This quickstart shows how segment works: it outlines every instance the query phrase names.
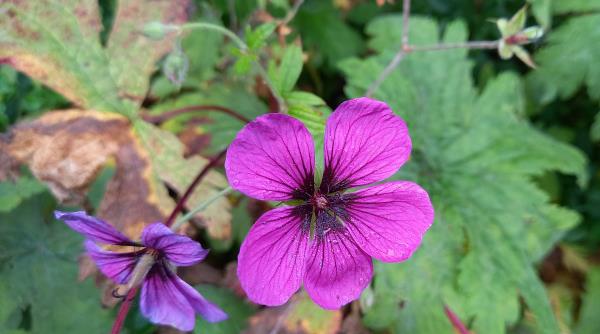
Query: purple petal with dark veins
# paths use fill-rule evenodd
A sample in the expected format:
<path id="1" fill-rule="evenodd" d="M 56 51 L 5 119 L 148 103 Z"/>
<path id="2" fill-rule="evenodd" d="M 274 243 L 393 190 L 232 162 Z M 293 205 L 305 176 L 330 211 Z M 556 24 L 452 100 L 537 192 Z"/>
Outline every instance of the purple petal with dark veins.
<path id="1" fill-rule="evenodd" d="M 332 114 L 327 121 L 324 140 L 324 150 L 325 164 L 323 180 L 320 188 L 322 192 L 328 193 L 381 181 L 395 173 L 408 160 L 411 150 L 411 141 L 406 124 L 400 117 L 396 116 L 385 103 L 368 98 L 357 98 L 342 103 Z"/>
<path id="2" fill-rule="evenodd" d="M 111 225 L 101 220 L 89 215 L 82 211 L 76 212 L 65 212 L 55 211 L 55 218 L 64 221 L 71 229 L 83 235 L 88 239 L 107 244 L 124 245 L 135 245 L 132 241 L 116 229 Z"/>
<path id="3" fill-rule="evenodd" d="M 317 304 L 326 309 L 337 309 L 350 302 L 359 298 L 362 291 L 367 287 L 371 280 L 373 271 L 372 259 L 358 247 L 347 233 L 340 231 L 330 231 L 322 237 L 317 237 L 312 241 L 307 255 L 306 272 L 304 278 L 304 286 L 308 294 Z"/>
<path id="4" fill-rule="evenodd" d="M 286 207 L 280 207 L 264 213 L 252 227 L 242 245 L 239 254 L 237 272 L 242 287 L 250 300 L 258 304 L 272 306 L 283 305 L 300 287 L 304 271 L 306 253 L 309 239 L 308 228 L 303 229 L 304 219 L 298 208 Z"/>
<path id="5" fill-rule="evenodd" d="M 413 182 L 403 181 L 395 181 L 366 188 L 348 195 L 352 198 L 345 207 L 346 211 L 349 216 L 346 226 L 355 242 L 368 254 L 381 261 L 388 262 L 395 262 L 407 260 L 419 246 L 424 234 L 432 224 L 434 219 L 434 209 L 426 191 Z"/>
<path id="6" fill-rule="evenodd" d="M 284 201 L 294 199 L 305 199 L 312 194 L 314 186 L 314 143 L 309 132 L 303 123 L 289 116 L 281 114 L 267 114 L 257 118 L 242 129 L 228 148 L 225 166 L 227 177 L 232 187 L 251 197 L 262 200 Z"/>
<path id="7" fill-rule="evenodd" d="M 165 225 L 161 223 L 155 223 L 150 225 L 146 226 L 142 234 L 142 243 L 146 246 L 161 251 L 164 256 L 171 262 L 177 266 L 190 266 L 203 260 L 208 253 L 208 250 L 202 248 L 201 244 L 186 236 L 175 233 Z"/>
<path id="8" fill-rule="evenodd" d="M 103 250 L 92 241 L 86 239 L 85 246 L 87 253 L 92 259 L 103 274 L 118 284 L 124 284 L 128 282 L 135 267 L 137 260 L 140 255 L 139 252 L 132 252 L 120 253 L 107 251 Z"/>

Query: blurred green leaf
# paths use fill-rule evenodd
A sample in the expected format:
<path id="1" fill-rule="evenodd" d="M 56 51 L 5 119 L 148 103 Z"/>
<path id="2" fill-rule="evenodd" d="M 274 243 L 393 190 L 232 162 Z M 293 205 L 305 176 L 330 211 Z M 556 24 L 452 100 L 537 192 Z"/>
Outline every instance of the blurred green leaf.
<path id="1" fill-rule="evenodd" d="M 11 282 L 7 290 L 0 287 L 1 306 L 0 319 L 5 323 L 0 323 L 0 332 L 15 330 L 19 328 L 5 328 L 6 314 L 18 314 L 27 309 L 31 316 L 31 322 L 23 329 L 25 333 L 106 333 L 111 326 L 112 318 L 109 312 L 101 307 L 97 291 L 91 279 L 81 283 L 76 283 L 78 268 L 77 256 L 83 249 L 81 236 L 69 229 L 63 224 L 52 218 L 53 201 L 47 194 L 26 200 L 17 208 L 10 213 L 0 214 L 0 272 L 0 282 Z"/>
<path id="2" fill-rule="evenodd" d="M 600 10 L 600 1 L 598 0 L 552 0 L 552 8 L 555 14 L 560 14 L 578 12 L 586 12 L 591 11 Z"/>
<path id="3" fill-rule="evenodd" d="M 15 182 L 8 181 L 4 182 L 0 182 L 0 212 L 7 212 L 18 206 L 22 201 L 27 199 L 34 195 L 41 193 L 45 188 L 40 182 L 28 177 L 23 176 L 18 178 Z"/>
<path id="4" fill-rule="evenodd" d="M 234 334 L 241 333 L 247 326 L 247 319 L 254 313 L 254 309 L 247 303 L 236 296 L 230 291 L 223 288 L 220 288 L 209 285 L 199 285 L 196 288 L 204 297 L 217 305 L 227 313 L 229 318 L 224 321 L 216 323 L 208 323 L 200 317 L 193 332 L 199 334 Z"/>
<path id="5" fill-rule="evenodd" d="M 590 130 L 590 135 L 592 140 L 595 141 L 600 141 L 600 112 L 597 112 Z"/>
<path id="6" fill-rule="evenodd" d="M 247 29 L 246 34 L 246 43 L 250 51 L 255 52 L 261 49 L 265 45 L 268 38 L 274 31 L 277 25 L 273 22 L 269 22 L 260 25 L 253 30 Z"/>
<path id="7" fill-rule="evenodd" d="M 295 45 L 290 45 L 286 47 L 280 63 L 278 67 L 271 66 L 269 75 L 277 92 L 285 98 L 293 89 L 301 73 L 303 64 L 302 57 L 302 52 L 301 48 Z"/>
<path id="8" fill-rule="evenodd" d="M 582 308 L 580 314 L 579 321 L 574 331 L 575 334 L 591 334 L 600 332 L 600 323 L 598 320 L 598 310 L 600 310 L 600 268 L 595 267 L 588 272 L 586 279 L 585 296 L 584 294 Z"/>
<path id="9" fill-rule="evenodd" d="M 528 79 L 538 100 L 545 104 L 553 100 L 558 96 L 564 99 L 571 98 L 582 85 L 586 85 L 588 93 L 593 99 L 600 100 L 600 68 L 596 66 L 594 60 L 600 58 L 600 14 L 593 14 L 571 18 L 548 35 L 548 45 L 537 52 L 534 58 L 539 66 L 538 70 L 531 72 Z"/>
<path id="10" fill-rule="evenodd" d="M 521 118 L 524 113 L 523 85 L 517 75 L 508 72 L 490 80 L 481 94 L 472 84 L 472 63 L 467 58 L 467 50 L 453 50 L 445 52 L 412 54 L 407 56 L 376 91 L 374 97 L 387 103 L 408 123 L 413 143 L 411 159 L 395 177 L 417 181 L 430 193 L 436 209 L 436 221 L 425 237 L 422 247 L 410 260 L 399 264 L 376 264 L 373 305 L 365 312 L 365 324 L 375 328 L 388 328 L 397 333 L 452 333 L 453 329 L 442 309 L 447 304 L 476 333 L 505 333 L 508 325 L 514 324 L 520 314 L 519 294 L 533 314 L 540 333 L 558 333 L 558 327 L 542 283 L 537 277 L 533 266 L 556 239 L 577 222 L 578 215 L 565 209 L 559 209 L 549 204 L 548 196 L 531 181 L 531 177 L 553 170 L 576 175 L 581 185 L 587 182 L 586 159 L 579 151 L 539 132 Z M 366 27 L 376 54 L 364 60 L 352 59 L 342 62 L 341 67 L 347 78 L 346 93 L 351 97 L 362 96 L 393 56 L 400 42 L 402 19 L 396 15 L 374 20 Z M 437 39 L 439 28 L 432 20 L 415 17 L 411 20 L 410 40 L 417 45 L 465 41 L 468 33 L 460 21 L 449 24 L 441 41 Z"/>

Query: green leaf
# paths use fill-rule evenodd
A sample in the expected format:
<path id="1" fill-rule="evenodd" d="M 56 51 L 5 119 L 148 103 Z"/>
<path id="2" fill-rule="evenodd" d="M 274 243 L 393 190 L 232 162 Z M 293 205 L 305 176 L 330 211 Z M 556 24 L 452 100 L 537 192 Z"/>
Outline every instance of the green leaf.
<path id="1" fill-rule="evenodd" d="M 248 304 L 228 290 L 208 285 L 199 285 L 196 288 L 204 297 L 224 310 L 228 315 L 228 319 L 224 321 L 216 323 L 209 323 L 199 317 L 193 333 L 199 334 L 234 334 L 241 333 L 247 326 L 247 319 L 254 313 L 254 309 Z"/>
<path id="2" fill-rule="evenodd" d="M 562 0 L 552 0 L 552 8 L 555 14 L 561 14 L 577 12 L 586 12 L 600 10 L 600 0 L 570 0 L 566 1 Z"/>
<path id="3" fill-rule="evenodd" d="M 577 176 L 581 185 L 587 182 L 586 159 L 579 151 L 536 130 L 523 118 L 525 111 L 524 87 L 516 73 L 505 73 L 490 81 L 480 94 L 473 84 L 471 66 L 466 50 L 449 50 L 444 52 L 408 54 L 374 94 L 374 98 L 384 101 L 407 122 L 413 143 L 411 159 L 394 178 L 415 180 L 429 192 L 436 210 L 436 221 L 426 235 L 419 251 L 408 261 L 398 264 L 375 263 L 373 304 L 365 312 L 365 323 L 371 327 L 399 333 L 453 333 L 453 329 L 444 313 L 444 305 L 448 305 L 475 333 L 505 333 L 507 327 L 516 322 L 521 314 L 519 296 L 523 297 L 534 318 L 540 333 L 559 333 L 558 327 L 541 281 L 535 275 L 534 264 L 553 243 L 577 222 L 578 216 L 570 211 L 550 205 L 548 196 L 531 181 L 532 177 L 554 170 Z M 362 96 L 393 57 L 400 42 L 402 19 L 396 15 L 376 19 L 367 26 L 367 33 L 372 36 L 370 43 L 376 54 L 365 59 L 350 59 L 340 63 L 348 84 L 345 88 L 348 97 Z M 444 36 L 438 40 L 439 25 L 430 20 L 414 16 L 411 20 L 410 39 L 416 45 L 464 42 L 469 34 L 462 23 L 454 22 L 446 26 Z"/>
<path id="4" fill-rule="evenodd" d="M 301 73 L 303 64 L 302 59 L 302 52 L 301 48 L 295 45 L 288 45 L 284 52 L 279 66 L 275 69 L 271 66 L 271 70 L 269 74 L 273 83 L 274 87 L 279 94 L 284 97 L 292 91 Z"/>
<path id="5" fill-rule="evenodd" d="M 359 33 L 351 28 L 341 17 L 339 11 L 334 8 L 331 1 L 310 1 L 302 5 L 293 22 L 297 29 L 302 32 L 302 39 L 305 44 L 305 49 L 314 54 L 312 60 L 319 64 L 324 62 L 333 69 L 340 60 L 350 57 L 356 56 L 364 50 L 364 43 Z"/>
<path id="6" fill-rule="evenodd" d="M 248 46 L 249 50 L 255 52 L 261 49 L 265 45 L 267 40 L 274 31 L 277 26 L 274 22 L 269 22 L 260 25 L 253 30 L 248 30 L 246 37 L 246 43 Z"/>
<path id="7" fill-rule="evenodd" d="M 27 177 L 20 177 L 14 182 L 9 181 L 5 182 L 0 182 L 0 212 L 7 212 L 18 206 L 22 201 L 27 199 L 34 195 L 41 193 L 45 188 L 43 185 L 34 179 Z"/>
<path id="8" fill-rule="evenodd" d="M 532 8 L 532 12 L 535 17 L 540 24 L 546 29 L 550 27 L 552 22 L 552 0 L 528 0 L 528 3 L 530 3 Z"/>
<path id="9" fill-rule="evenodd" d="M 540 102 L 547 103 L 559 96 L 564 99 L 571 98 L 582 85 L 586 85 L 588 93 L 592 98 L 600 100 L 600 68 L 594 64 L 594 59 L 600 59 L 600 14 L 586 15 L 569 19 L 548 36 L 548 45 L 540 50 L 535 56 L 536 62 L 539 66 L 538 70 L 532 72 L 528 79 Z"/>
<path id="10" fill-rule="evenodd" d="M 586 292 L 583 298 L 583 305 L 580 314 L 579 321 L 574 331 L 575 334 L 591 334 L 600 332 L 600 323 L 598 320 L 598 311 L 600 308 L 600 268 L 596 267 L 589 271 L 586 278 L 586 286 L 585 290 Z"/>
<path id="11" fill-rule="evenodd" d="M 52 218 L 53 203 L 48 195 L 33 197 L 24 202 L 15 210 L 7 214 L 0 214 L 0 253 L 0 282 L 8 283 L 8 289 L 0 284 L 1 321 L 9 314 L 16 315 L 27 309 L 31 316 L 30 329 L 22 333 L 106 333 L 110 328 L 113 319 L 109 312 L 101 307 L 97 291 L 91 279 L 77 284 L 78 263 L 77 256 L 83 249 L 81 237 L 62 223 Z M 4 332 L 6 321 L 0 322 L 0 331 Z M 6 330 L 17 330 L 18 322 Z"/>

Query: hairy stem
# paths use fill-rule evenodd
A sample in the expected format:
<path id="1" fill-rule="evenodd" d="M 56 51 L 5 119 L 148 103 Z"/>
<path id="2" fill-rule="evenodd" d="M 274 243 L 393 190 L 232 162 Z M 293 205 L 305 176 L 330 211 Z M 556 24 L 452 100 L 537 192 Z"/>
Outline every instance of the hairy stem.
<path id="1" fill-rule="evenodd" d="M 296 0 L 293 5 L 291 9 L 280 23 L 280 25 L 284 26 L 288 24 L 296 15 L 301 5 L 303 4 L 304 0 Z"/>
<path id="2" fill-rule="evenodd" d="M 115 321 L 111 330 L 111 334 L 119 334 L 124 323 L 126 317 L 130 309 L 131 304 L 137 293 L 139 287 L 134 287 L 128 292 L 125 298 L 121 304 Z"/>
<path id="3" fill-rule="evenodd" d="M 446 305 L 444 305 L 444 311 L 449 320 L 456 331 L 461 334 L 470 334 L 470 333 L 467 328 L 462 322 L 456 314 Z"/>
<path id="4" fill-rule="evenodd" d="M 222 106 L 212 105 L 196 105 L 173 110 L 157 115 L 151 115 L 145 114 L 141 117 L 146 121 L 155 124 L 160 124 L 170 119 L 178 116 L 184 114 L 203 111 L 215 111 L 224 113 L 233 117 L 245 123 L 249 123 L 251 119 L 249 119 L 235 111 L 231 109 Z"/>
<path id="5" fill-rule="evenodd" d="M 202 180 L 208 173 L 211 169 L 215 167 L 226 154 L 226 149 L 219 153 L 216 157 L 212 158 L 204 168 L 200 171 L 196 177 L 188 187 L 177 203 L 170 215 L 165 222 L 165 225 L 169 227 L 174 223 L 177 216 L 183 209 L 187 200 L 189 199 L 195 188 Z"/>
<path id="6" fill-rule="evenodd" d="M 222 26 L 210 23 L 202 22 L 195 22 L 193 23 L 189 23 L 182 25 L 179 29 L 180 33 L 186 30 L 199 29 L 204 29 L 218 32 L 230 38 L 238 47 L 243 52 L 247 52 L 249 49 L 246 43 L 232 31 Z M 279 112 L 287 112 L 287 108 L 284 100 L 275 89 L 273 84 L 269 78 L 266 71 L 260 63 L 258 59 L 254 63 L 260 75 L 278 104 Z"/>
<path id="7" fill-rule="evenodd" d="M 460 43 L 446 43 L 422 46 L 411 46 L 409 42 L 410 14 L 411 0 L 403 0 L 402 27 L 401 47 L 389 63 L 368 88 L 365 94 L 366 97 L 371 97 L 375 91 L 379 88 L 384 81 L 405 58 L 409 53 L 416 52 L 436 51 L 462 48 L 465 49 L 494 49 L 499 46 L 500 40 L 496 41 L 475 41 Z"/>

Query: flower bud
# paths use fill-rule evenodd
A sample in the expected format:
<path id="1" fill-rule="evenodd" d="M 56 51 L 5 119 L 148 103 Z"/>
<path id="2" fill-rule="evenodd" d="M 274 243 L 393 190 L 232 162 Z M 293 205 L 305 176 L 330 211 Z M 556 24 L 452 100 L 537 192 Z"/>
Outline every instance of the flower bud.
<path id="1" fill-rule="evenodd" d="M 179 42 L 174 49 L 166 58 L 163 63 L 163 72 L 166 77 L 175 85 L 179 87 L 182 85 L 186 77 L 189 66 L 189 62 L 187 57 L 183 51 Z"/>
<path id="2" fill-rule="evenodd" d="M 172 25 L 167 25 L 162 23 L 158 21 L 153 21 L 144 25 L 142 29 L 142 34 L 150 39 L 158 41 L 162 39 L 169 33 L 177 30 L 177 27 Z"/>

